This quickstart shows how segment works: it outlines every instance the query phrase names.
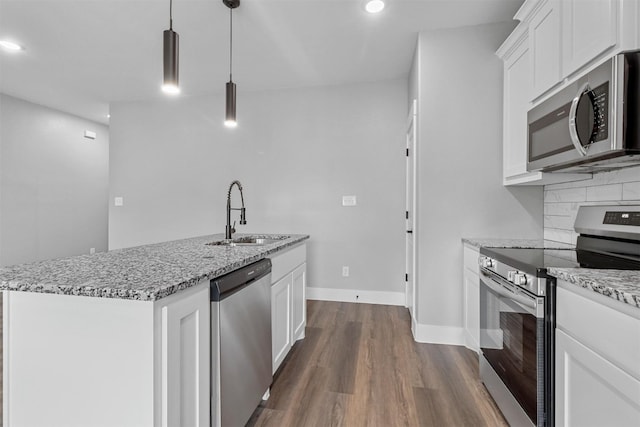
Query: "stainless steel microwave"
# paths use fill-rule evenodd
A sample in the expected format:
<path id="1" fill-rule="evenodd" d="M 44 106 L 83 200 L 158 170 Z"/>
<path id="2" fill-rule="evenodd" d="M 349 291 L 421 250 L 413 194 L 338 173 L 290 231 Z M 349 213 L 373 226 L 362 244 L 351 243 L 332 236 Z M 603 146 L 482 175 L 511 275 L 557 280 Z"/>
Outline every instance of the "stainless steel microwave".
<path id="1" fill-rule="evenodd" d="M 532 109 L 528 113 L 528 152 L 527 171 L 591 172 L 614 169 L 640 164 L 640 50 L 616 55 Z"/>

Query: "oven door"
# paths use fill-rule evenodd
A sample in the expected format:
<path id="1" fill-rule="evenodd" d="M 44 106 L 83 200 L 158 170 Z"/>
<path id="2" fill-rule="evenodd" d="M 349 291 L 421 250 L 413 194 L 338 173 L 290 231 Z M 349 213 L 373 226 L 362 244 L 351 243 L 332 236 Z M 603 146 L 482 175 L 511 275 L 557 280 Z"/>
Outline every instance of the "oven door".
<path id="1" fill-rule="evenodd" d="M 534 426 L 545 426 L 545 325 L 544 297 L 537 297 L 505 280 L 496 274 L 481 268 L 480 299 L 480 342 L 481 354 Z M 496 399 L 506 417 L 509 411 L 502 407 Z M 514 400 L 510 398 L 504 405 Z"/>

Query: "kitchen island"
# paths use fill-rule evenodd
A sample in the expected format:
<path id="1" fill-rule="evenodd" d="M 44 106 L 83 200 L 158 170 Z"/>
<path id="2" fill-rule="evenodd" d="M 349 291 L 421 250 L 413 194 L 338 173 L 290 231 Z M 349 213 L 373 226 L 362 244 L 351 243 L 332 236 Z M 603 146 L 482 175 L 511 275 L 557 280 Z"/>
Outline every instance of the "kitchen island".
<path id="1" fill-rule="evenodd" d="M 263 245 L 218 246 L 205 244 L 223 239 L 219 234 L 118 250 L 102 253 L 0 268 L 0 285 L 4 300 L 3 325 L 3 397 L 3 425 L 92 426 L 166 426 L 191 425 L 210 426 L 210 321 L 209 280 L 264 258 L 276 256 L 305 243 L 306 235 L 269 235 L 275 242 Z"/>

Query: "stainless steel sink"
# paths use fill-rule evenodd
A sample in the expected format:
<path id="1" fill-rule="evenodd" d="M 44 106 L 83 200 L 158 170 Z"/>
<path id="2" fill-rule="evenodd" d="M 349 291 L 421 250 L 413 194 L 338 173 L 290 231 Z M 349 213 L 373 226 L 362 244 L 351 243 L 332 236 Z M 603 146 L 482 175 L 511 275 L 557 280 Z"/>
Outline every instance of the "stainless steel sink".
<path id="1" fill-rule="evenodd" d="M 286 239 L 291 236 L 264 237 L 262 236 L 242 236 L 230 240 L 226 240 L 214 241 L 206 244 L 206 245 L 217 246 L 255 246 L 266 245 L 278 242 Z"/>

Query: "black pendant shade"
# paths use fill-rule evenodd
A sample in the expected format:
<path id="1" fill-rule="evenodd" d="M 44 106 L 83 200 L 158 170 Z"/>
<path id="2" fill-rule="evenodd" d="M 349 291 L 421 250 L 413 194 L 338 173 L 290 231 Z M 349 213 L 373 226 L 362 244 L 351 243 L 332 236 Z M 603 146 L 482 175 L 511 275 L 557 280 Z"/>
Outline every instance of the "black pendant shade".
<path id="1" fill-rule="evenodd" d="M 170 93 L 177 93 L 180 91 L 179 86 L 179 35 L 171 29 L 163 31 L 163 68 L 164 72 L 163 87 L 163 91 Z"/>
<path id="2" fill-rule="evenodd" d="M 172 28 L 172 0 L 170 0 L 169 10 L 170 20 L 170 29 L 163 31 L 163 81 L 162 90 L 167 93 L 172 94 L 176 94 L 180 92 L 178 75 L 179 63 L 179 37 L 178 33 L 174 32 Z"/>
<path id="3" fill-rule="evenodd" d="M 225 125 L 228 127 L 237 127 L 236 116 L 236 85 L 232 81 L 226 82 L 226 108 Z"/>

